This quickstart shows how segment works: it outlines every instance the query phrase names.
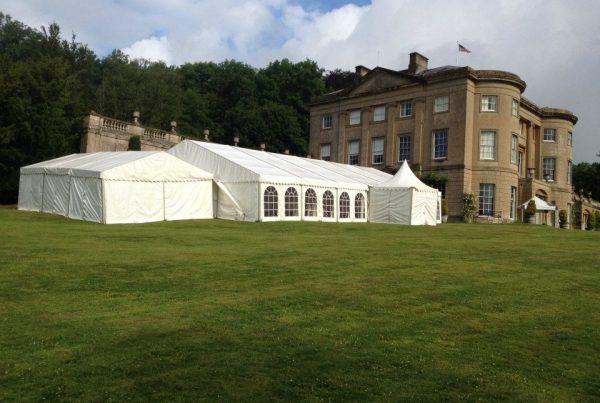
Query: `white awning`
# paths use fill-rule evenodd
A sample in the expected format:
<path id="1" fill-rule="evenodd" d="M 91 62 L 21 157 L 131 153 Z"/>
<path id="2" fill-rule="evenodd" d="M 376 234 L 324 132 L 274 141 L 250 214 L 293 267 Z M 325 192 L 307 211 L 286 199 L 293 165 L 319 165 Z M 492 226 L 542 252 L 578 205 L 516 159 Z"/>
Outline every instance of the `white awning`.
<path id="1" fill-rule="evenodd" d="M 556 206 L 551 205 L 549 204 L 545 201 L 535 196 L 535 197 L 529 200 L 523 204 L 522 203 L 521 208 L 525 209 L 527 206 L 530 200 L 534 201 L 536 206 L 536 210 L 548 211 L 552 211 L 556 210 Z"/>

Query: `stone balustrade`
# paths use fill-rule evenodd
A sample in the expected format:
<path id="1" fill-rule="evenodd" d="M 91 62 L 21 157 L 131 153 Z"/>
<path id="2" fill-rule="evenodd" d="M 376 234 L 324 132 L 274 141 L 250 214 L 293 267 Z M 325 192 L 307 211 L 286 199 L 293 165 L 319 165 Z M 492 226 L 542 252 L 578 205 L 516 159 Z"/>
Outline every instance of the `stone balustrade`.
<path id="1" fill-rule="evenodd" d="M 103 118 L 102 121 L 102 126 L 104 129 L 113 130 L 124 132 L 127 132 L 128 123 L 127 123 L 120 121 L 111 119 Z"/>
<path id="2" fill-rule="evenodd" d="M 143 136 L 148 138 L 153 139 L 164 141 L 168 141 L 169 139 L 169 133 L 165 131 L 157 129 L 149 128 L 145 128 L 144 131 Z"/>

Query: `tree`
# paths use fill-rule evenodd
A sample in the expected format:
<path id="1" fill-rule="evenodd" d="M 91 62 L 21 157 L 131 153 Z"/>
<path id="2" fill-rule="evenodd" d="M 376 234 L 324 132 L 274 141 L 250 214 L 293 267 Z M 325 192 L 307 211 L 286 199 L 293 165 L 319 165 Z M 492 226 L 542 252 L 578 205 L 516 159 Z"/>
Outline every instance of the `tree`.
<path id="1" fill-rule="evenodd" d="M 140 151 L 141 149 L 141 143 L 140 136 L 132 136 L 129 138 L 128 145 L 128 151 Z"/>
<path id="2" fill-rule="evenodd" d="M 327 72 L 325 76 L 325 84 L 328 89 L 332 91 L 335 91 L 347 88 L 354 84 L 356 75 L 355 72 L 340 70 L 342 69 L 335 69 Z"/>
<path id="3" fill-rule="evenodd" d="M 582 162 L 573 166 L 573 185 L 577 193 L 583 191 L 584 196 L 590 193 L 595 200 L 600 200 L 600 163 L 592 163 Z"/>
<path id="4" fill-rule="evenodd" d="M 302 141 L 294 144 L 305 144 L 300 154 L 306 154 L 310 129 L 310 117 L 309 104 L 312 97 L 323 94 L 325 90 L 323 71 L 314 61 L 308 60 L 297 63 L 293 63 L 286 59 L 270 63 L 267 67 L 259 72 L 259 85 L 260 94 L 265 100 L 290 107 L 295 113 L 301 132 Z"/>
<path id="5" fill-rule="evenodd" d="M 134 111 L 140 111 L 141 120 L 147 125 L 162 128 L 167 128 L 171 120 L 177 120 L 181 114 L 181 77 L 176 68 L 167 66 L 161 62 L 152 62 L 142 59 L 130 60 L 128 56 L 119 50 L 115 50 L 100 62 L 100 70 L 101 80 L 96 92 L 96 110 L 105 115 L 122 120 L 130 120 Z"/>
<path id="6" fill-rule="evenodd" d="M 83 115 L 89 111 L 93 99 L 86 90 L 93 85 L 93 76 L 85 72 L 92 71 L 96 58 L 85 46 L 76 42 L 74 36 L 70 42 L 61 39 L 58 25 L 52 24 L 38 32 L 0 13 L 0 143 L 2 147 L 0 160 L 0 203 L 16 202 L 18 185 L 19 167 L 28 164 L 74 152 L 78 149 Z"/>

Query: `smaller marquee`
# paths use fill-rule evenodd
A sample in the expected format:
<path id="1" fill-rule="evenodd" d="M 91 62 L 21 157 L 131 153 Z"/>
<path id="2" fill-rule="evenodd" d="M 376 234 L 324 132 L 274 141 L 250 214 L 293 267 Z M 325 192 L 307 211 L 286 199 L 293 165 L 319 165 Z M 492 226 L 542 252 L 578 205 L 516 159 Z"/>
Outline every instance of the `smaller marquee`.
<path id="1" fill-rule="evenodd" d="M 436 189 L 428 186 L 415 176 L 405 160 L 401 167 L 393 177 L 384 182 L 370 186 L 370 221 L 378 223 L 390 223 L 414 225 L 435 225 L 441 221 L 441 193 Z"/>
<path id="2" fill-rule="evenodd" d="M 213 218 L 212 195 L 212 175 L 165 152 L 129 151 L 125 152 L 102 152 L 86 154 L 75 154 L 23 167 L 20 171 L 20 179 L 18 209 L 22 210 L 48 212 L 72 218 L 104 223 L 136 223 L 168 220 Z"/>

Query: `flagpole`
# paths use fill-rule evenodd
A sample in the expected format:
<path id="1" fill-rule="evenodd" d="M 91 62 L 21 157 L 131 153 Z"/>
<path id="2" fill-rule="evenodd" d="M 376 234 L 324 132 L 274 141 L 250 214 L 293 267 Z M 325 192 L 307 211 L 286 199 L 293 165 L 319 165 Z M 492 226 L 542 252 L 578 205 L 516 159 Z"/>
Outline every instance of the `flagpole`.
<path id="1" fill-rule="evenodd" d="M 457 51 L 456 60 L 456 66 L 459 66 L 459 62 L 458 58 L 459 60 L 459 55 L 460 51 Z M 457 40 L 457 48 L 459 44 L 459 43 Z"/>

